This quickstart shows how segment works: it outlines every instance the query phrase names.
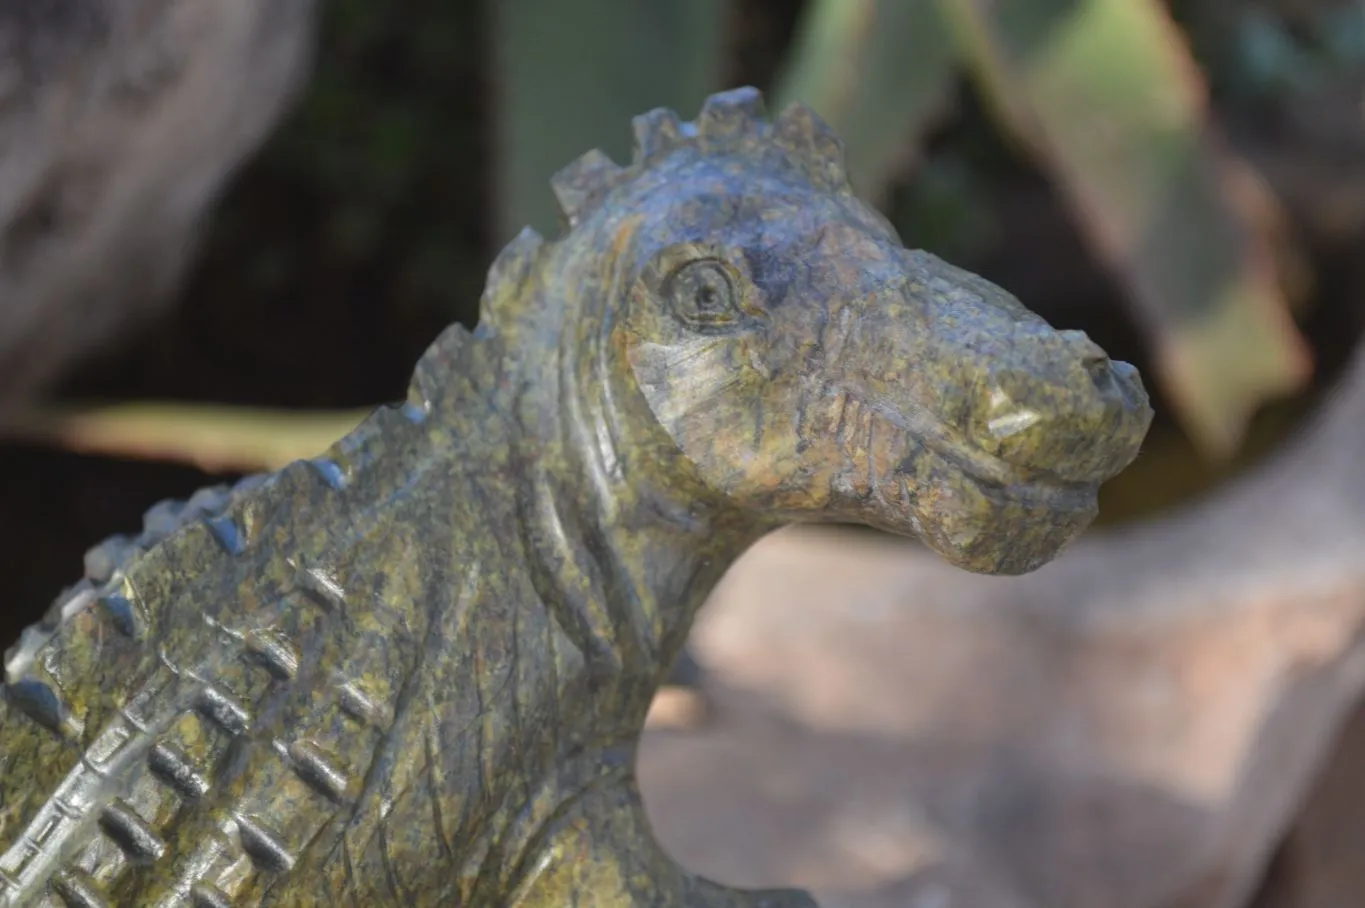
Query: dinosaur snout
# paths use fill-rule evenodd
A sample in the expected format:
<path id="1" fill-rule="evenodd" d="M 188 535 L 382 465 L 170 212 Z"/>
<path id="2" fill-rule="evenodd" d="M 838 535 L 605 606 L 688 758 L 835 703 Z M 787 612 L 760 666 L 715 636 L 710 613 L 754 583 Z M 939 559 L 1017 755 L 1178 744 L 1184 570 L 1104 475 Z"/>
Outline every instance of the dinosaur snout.
<path id="1" fill-rule="evenodd" d="M 1122 470 L 1134 459 L 1153 415 L 1137 370 L 1128 363 L 1114 361 L 1081 331 L 1046 331 L 1019 337 L 1012 355 L 988 364 L 974 394 L 967 430 L 972 441 L 985 451 L 1015 466 L 1040 470 L 1069 482 L 1102 482 Z"/>

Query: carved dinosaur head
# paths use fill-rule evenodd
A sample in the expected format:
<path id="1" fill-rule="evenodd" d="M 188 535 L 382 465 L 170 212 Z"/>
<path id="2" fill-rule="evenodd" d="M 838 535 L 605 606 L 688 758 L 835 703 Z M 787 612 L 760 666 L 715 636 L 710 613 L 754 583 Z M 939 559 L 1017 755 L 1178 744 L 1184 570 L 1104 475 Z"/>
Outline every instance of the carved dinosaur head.
<path id="1" fill-rule="evenodd" d="M 572 230 L 558 243 L 561 275 L 596 274 L 587 284 L 595 329 L 607 338 L 594 353 L 637 390 L 660 427 L 705 483 L 740 508 L 793 521 L 855 522 L 918 537 L 951 562 L 976 572 L 1021 573 L 1048 562 L 1095 517 L 1097 486 L 1133 461 L 1153 414 L 1135 368 L 1112 360 L 1081 332 L 1055 330 L 1003 289 L 924 252 L 906 250 L 885 218 L 853 195 L 845 177 L 839 140 L 807 107 L 794 105 L 768 124 L 757 91 L 742 89 L 710 97 L 693 125 L 662 109 L 636 119 L 636 161 L 626 169 L 593 151 L 557 176 L 553 184 Z"/>

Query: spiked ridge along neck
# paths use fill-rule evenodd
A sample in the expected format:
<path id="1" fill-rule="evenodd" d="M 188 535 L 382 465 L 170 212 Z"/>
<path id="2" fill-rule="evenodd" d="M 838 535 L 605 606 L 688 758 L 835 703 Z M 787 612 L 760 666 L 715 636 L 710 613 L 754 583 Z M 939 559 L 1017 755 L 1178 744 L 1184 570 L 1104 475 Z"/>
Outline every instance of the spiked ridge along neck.
<path id="1" fill-rule="evenodd" d="M 590 150 L 556 173 L 549 182 L 561 213 L 562 233 L 550 242 L 528 226 L 501 251 L 490 268 L 480 307 L 480 328 L 509 332 L 539 297 L 528 289 L 547 247 L 567 241 L 582 224 L 600 211 L 615 188 L 626 186 L 683 149 L 707 156 L 744 156 L 760 158 L 776 169 L 795 169 L 816 188 L 838 195 L 853 195 L 845 169 L 843 141 L 808 105 L 793 101 L 773 120 L 769 122 L 761 93 L 754 87 L 744 87 L 708 96 L 694 122 L 682 121 L 674 111 L 662 107 L 633 118 L 633 156 L 629 166 L 619 165 L 599 149 Z"/>

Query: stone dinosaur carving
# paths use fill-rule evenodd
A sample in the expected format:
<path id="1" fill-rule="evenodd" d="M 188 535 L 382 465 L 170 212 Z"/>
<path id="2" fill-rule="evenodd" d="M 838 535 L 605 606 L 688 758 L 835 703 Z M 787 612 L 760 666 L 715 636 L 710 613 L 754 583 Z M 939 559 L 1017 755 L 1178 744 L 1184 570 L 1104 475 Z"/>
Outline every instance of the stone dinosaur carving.
<path id="1" fill-rule="evenodd" d="M 918 537 L 953 563 L 977 572 L 1024 573 L 1056 556 L 1094 517 L 1097 485 L 1133 459 L 1152 415 L 1138 376 L 1078 333 L 1055 331 L 996 286 L 900 243 L 886 222 L 848 190 L 838 139 L 802 105 L 767 123 L 757 91 L 742 89 L 709 98 L 694 125 L 660 109 L 635 120 L 636 160 L 626 168 L 590 151 L 552 181 L 569 229 L 554 242 L 524 231 L 491 266 L 478 330 L 450 327 L 420 360 L 405 403 L 382 409 L 317 459 L 150 510 L 141 537 L 111 540 L 90 553 L 86 574 L 8 654 L 0 747 L 0 905 L 389 905 L 810 906 L 802 892 L 729 890 L 682 870 L 654 843 L 632 773 L 636 745 L 651 696 L 682 645 L 695 611 L 730 563 L 769 529 L 793 521 L 855 521 Z"/>

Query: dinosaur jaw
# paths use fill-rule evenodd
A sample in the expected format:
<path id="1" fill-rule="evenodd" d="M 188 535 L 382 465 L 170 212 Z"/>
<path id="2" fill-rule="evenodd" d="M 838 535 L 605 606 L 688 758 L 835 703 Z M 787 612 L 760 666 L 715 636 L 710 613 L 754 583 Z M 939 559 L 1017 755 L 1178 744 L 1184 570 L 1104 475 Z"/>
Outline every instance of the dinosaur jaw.
<path id="1" fill-rule="evenodd" d="M 845 465 L 831 480 L 832 498 L 839 515 L 890 532 L 919 538 L 949 562 L 970 571 L 991 574 L 1019 574 L 1029 572 L 1052 560 L 1092 522 L 1097 513 L 1097 483 L 1067 481 L 1047 472 L 1014 466 L 972 445 L 926 411 L 907 412 L 848 396 L 835 429 Z"/>

